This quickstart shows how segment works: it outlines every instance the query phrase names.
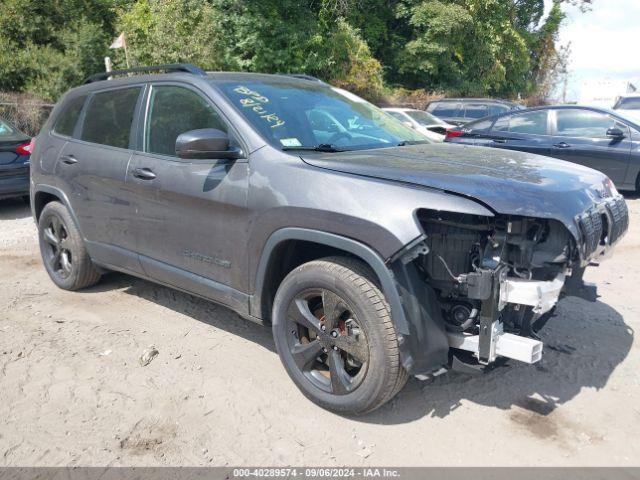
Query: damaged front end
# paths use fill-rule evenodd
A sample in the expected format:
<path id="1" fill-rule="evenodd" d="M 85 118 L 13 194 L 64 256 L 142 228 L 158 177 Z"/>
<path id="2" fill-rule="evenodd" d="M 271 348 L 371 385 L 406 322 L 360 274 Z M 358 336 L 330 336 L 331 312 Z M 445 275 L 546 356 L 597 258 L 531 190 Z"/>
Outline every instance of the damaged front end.
<path id="1" fill-rule="evenodd" d="M 446 338 L 449 364 L 457 367 L 476 368 L 491 364 L 499 357 L 506 357 L 533 364 L 541 359 L 543 345 L 535 333 L 553 310 L 566 286 L 581 280 L 584 269 L 590 262 L 603 256 L 626 232 L 628 225 L 628 213 L 623 198 L 618 196 L 606 200 L 575 217 L 577 237 L 561 221 L 508 215 L 490 217 L 423 209 L 416 213 L 424 234 L 390 261 L 409 316 L 422 315 L 421 323 L 412 334 L 414 342 L 423 342 L 423 347 L 432 348 L 442 339 L 441 333 L 429 336 L 429 323 L 440 324 Z M 424 374 L 442 354 L 442 347 L 435 354 L 427 353 L 410 366 L 414 374 Z M 573 282 L 565 282 L 573 276 Z"/>

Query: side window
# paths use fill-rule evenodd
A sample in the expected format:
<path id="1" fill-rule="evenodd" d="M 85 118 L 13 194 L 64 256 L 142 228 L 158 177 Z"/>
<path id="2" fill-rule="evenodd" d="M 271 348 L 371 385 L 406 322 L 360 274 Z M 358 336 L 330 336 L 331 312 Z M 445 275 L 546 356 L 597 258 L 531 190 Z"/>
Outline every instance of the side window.
<path id="1" fill-rule="evenodd" d="M 486 105 L 478 104 L 468 104 L 465 109 L 465 118 L 474 119 L 479 119 L 485 117 L 489 115 L 489 111 Z"/>
<path id="2" fill-rule="evenodd" d="M 461 117 L 461 105 L 449 102 L 437 104 L 430 112 L 439 117 Z"/>
<path id="3" fill-rule="evenodd" d="M 547 135 L 547 111 L 535 111 L 531 112 L 512 115 L 499 118 L 494 124 L 493 131 L 497 131 L 514 133 L 538 135 Z"/>
<path id="4" fill-rule="evenodd" d="M 87 96 L 83 95 L 70 100 L 65 106 L 63 111 L 58 118 L 53 130 L 56 133 L 67 136 L 72 136 L 73 134 L 83 106 Z"/>
<path id="5" fill-rule="evenodd" d="M 195 92 L 186 88 L 177 86 L 153 86 L 151 96 L 145 129 L 145 152 L 175 156 L 175 143 L 178 136 L 188 131 L 197 129 L 212 128 L 228 132 L 227 126 L 215 110 L 205 99 Z"/>
<path id="6" fill-rule="evenodd" d="M 573 109 L 556 110 L 557 126 L 557 136 L 595 138 L 607 138 L 606 133 L 609 128 L 620 128 L 625 132 L 629 132 L 627 126 L 604 114 L 587 110 Z"/>
<path id="7" fill-rule="evenodd" d="M 508 111 L 509 109 L 510 108 L 498 105 L 490 105 L 489 108 L 489 115 L 496 115 L 504 113 Z"/>
<path id="8" fill-rule="evenodd" d="M 482 120 L 476 121 L 465 126 L 465 128 L 468 128 L 474 131 L 484 130 L 488 130 L 491 126 L 493 122 L 493 119 L 489 119 L 485 120 Z"/>
<path id="9" fill-rule="evenodd" d="M 98 93 L 92 97 L 86 111 L 85 118 L 82 130 L 81 139 L 90 142 L 122 148 L 129 148 L 131 129 L 135 108 L 141 88 L 139 87 L 112 90 Z"/>
<path id="10" fill-rule="evenodd" d="M 409 120 L 408 119 L 404 117 L 404 116 L 401 112 L 395 111 L 387 111 L 385 112 L 398 120 L 405 122 Z"/>

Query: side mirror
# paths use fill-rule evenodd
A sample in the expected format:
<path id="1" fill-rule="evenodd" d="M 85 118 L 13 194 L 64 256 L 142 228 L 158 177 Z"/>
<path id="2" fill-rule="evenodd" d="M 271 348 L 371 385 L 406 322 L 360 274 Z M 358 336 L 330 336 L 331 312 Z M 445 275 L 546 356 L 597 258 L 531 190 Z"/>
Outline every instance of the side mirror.
<path id="1" fill-rule="evenodd" d="M 412 123 L 413 122 L 407 121 L 403 121 L 403 124 L 408 127 L 413 129 L 414 127 Z"/>
<path id="2" fill-rule="evenodd" d="M 619 128 L 609 128 L 606 133 L 606 136 L 615 139 L 621 139 L 625 137 L 624 132 Z"/>
<path id="3" fill-rule="evenodd" d="M 228 135 L 221 130 L 208 128 L 210 129 L 200 129 L 188 131 L 179 135 L 176 140 L 175 149 L 178 157 L 184 159 L 234 159 L 241 158 L 242 154 L 240 150 L 236 148 L 230 148 Z"/>

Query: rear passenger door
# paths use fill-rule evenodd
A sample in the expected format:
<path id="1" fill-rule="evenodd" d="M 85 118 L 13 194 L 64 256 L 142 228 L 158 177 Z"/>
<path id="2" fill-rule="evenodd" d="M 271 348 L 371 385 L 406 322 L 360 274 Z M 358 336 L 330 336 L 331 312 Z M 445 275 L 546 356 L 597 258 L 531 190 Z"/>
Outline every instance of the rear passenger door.
<path id="1" fill-rule="evenodd" d="M 632 141 L 629 127 L 606 114 L 585 109 L 570 108 L 570 109 L 554 109 L 555 123 L 555 132 L 552 156 L 583 165 L 603 172 L 618 185 L 623 185 L 631 155 Z M 607 130 L 614 127 L 622 130 L 625 134 L 624 138 L 618 139 L 606 137 Z"/>
<path id="2" fill-rule="evenodd" d="M 248 164 L 246 159 L 234 160 L 213 159 L 207 160 L 186 160 L 178 158 L 175 153 L 176 138 L 187 131 L 204 128 L 214 128 L 228 132 L 232 144 L 243 148 L 233 130 L 213 104 L 202 92 L 188 85 L 161 83 L 151 86 L 147 97 L 143 131 L 139 141 L 140 148 L 133 157 L 127 175 L 127 184 L 135 201 L 137 250 L 146 275 L 157 280 L 237 308 L 242 308 L 243 297 L 235 290 L 245 280 L 241 273 L 246 271 Z"/>
<path id="3" fill-rule="evenodd" d="M 136 273 L 140 271 L 135 250 L 135 240 L 131 231 L 132 215 L 131 208 L 127 201 L 125 182 L 128 163 L 132 155 L 132 143 L 135 136 L 134 119 L 142 97 L 143 85 L 138 85 L 93 92 L 84 104 L 78 125 L 74 128 L 74 132 L 60 151 L 55 168 L 55 174 L 66 193 L 77 218 L 88 249 L 93 259 L 99 263 Z"/>
<path id="4" fill-rule="evenodd" d="M 499 148 L 528 152 L 541 155 L 549 155 L 553 138 L 549 135 L 548 114 L 548 110 L 536 110 L 528 112 L 518 113 L 497 118 L 494 124 L 487 139 L 482 141 L 478 140 L 475 144 Z"/>

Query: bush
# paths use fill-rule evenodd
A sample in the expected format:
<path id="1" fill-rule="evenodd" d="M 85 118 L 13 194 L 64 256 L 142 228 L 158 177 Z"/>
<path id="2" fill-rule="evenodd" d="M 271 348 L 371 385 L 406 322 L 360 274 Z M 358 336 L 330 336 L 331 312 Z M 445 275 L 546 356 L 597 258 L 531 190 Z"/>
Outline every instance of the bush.
<path id="1" fill-rule="evenodd" d="M 23 94 L 0 92 L 0 117 L 5 118 L 23 132 L 31 136 L 35 136 L 46 121 L 54 105 L 41 101 L 43 100 L 31 94 Z"/>

